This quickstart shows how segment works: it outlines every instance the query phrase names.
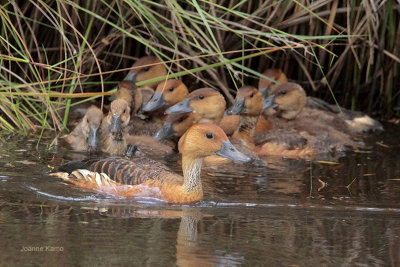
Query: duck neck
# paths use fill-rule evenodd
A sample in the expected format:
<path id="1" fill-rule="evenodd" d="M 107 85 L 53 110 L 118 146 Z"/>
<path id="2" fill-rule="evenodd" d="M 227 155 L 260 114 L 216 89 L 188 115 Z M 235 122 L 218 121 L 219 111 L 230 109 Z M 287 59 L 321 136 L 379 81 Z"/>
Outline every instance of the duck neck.
<path id="1" fill-rule="evenodd" d="M 243 113 L 240 117 L 239 125 L 236 131 L 236 133 L 240 133 L 242 135 L 248 135 L 249 137 L 253 137 L 255 129 L 259 116 L 247 115 L 243 115 Z"/>
<path id="2" fill-rule="evenodd" d="M 203 158 L 194 158 L 187 156 L 183 155 L 182 158 L 182 164 L 183 174 L 184 178 L 183 189 L 186 193 L 190 193 L 196 191 L 202 191 L 202 186 L 200 177 L 201 169 L 203 161 Z"/>

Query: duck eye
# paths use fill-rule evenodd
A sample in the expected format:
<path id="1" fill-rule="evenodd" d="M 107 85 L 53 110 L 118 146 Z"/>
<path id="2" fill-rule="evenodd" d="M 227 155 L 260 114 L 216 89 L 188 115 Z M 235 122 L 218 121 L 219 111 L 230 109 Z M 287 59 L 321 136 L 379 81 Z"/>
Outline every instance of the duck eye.
<path id="1" fill-rule="evenodd" d="M 208 139 L 212 139 L 213 138 L 213 134 L 211 132 L 207 132 L 206 135 L 206 136 Z"/>
<path id="2" fill-rule="evenodd" d="M 198 98 L 202 100 L 203 98 L 204 100 L 204 95 L 199 95 L 199 97 Z"/>
<path id="3" fill-rule="evenodd" d="M 250 98 L 253 98 L 254 94 L 253 92 L 250 96 Z"/>
<path id="4" fill-rule="evenodd" d="M 149 71 L 150 67 L 148 66 L 146 67 L 145 67 L 142 69 L 146 72 Z"/>
<path id="5" fill-rule="evenodd" d="M 183 116 L 182 118 L 179 119 L 178 122 L 183 122 L 184 120 Z"/>
<path id="6" fill-rule="evenodd" d="M 174 89 L 174 87 L 171 87 L 168 89 L 171 93 Z"/>
<path id="7" fill-rule="evenodd" d="M 287 92 L 284 90 L 280 91 L 281 96 L 282 95 L 285 95 Z"/>

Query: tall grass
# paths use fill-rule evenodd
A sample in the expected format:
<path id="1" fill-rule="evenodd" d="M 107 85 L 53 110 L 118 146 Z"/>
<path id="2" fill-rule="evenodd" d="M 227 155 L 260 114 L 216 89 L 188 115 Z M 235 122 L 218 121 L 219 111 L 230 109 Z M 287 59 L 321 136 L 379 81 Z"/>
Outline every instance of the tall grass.
<path id="1" fill-rule="evenodd" d="M 155 55 L 161 59 L 171 71 L 168 77 L 181 77 L 191 89 L 207 86 L 221 90 L 230 102 L 237 88 L 245 84 L 256 84 L 261 72 L 268 67 L 281 67 L 291 80 L 301 83 L 309 93 L 333 102 L 332 95 L 336 96 L 340 105 L 371 113 L 381 118 L 399 117 L 400 95 L 399 63 L 400 45 L 400 4 L 394 0 L 378 1 L 340 1 L 336 0 L 308 1 L 304 0 L 248 1 L 171 0 L 162 2 L 146 0 L 85 1 L 49 0 L 27 1 L 7 1 L 0 6 L 1 27 L 0 32 L 0 128 L 10 131 L 28 132 L 48 129 L 58 132 L 65 128 L 72 105 L 78 103 L 77 98 L 84 100 L 98 97 L 101 104 L 115 83 L 123 78 L 128 69 L 137 58 L 147 54 Z"/>

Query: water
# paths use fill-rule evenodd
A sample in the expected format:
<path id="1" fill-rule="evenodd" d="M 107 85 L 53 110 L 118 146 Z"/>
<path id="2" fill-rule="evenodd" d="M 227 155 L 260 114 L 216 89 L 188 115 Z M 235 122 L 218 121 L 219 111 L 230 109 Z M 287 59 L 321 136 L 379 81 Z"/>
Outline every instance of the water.
<path id="1" fill-rule="evenodd" d="M 132 200 L 121 199 L 81 190 L 47 174 L 61 163 L 84 156 L 70 152 L 63 145 L 49 151 L 45 147 L 52 139 L 46 139 L 37 150 L 35 140 L 12 136 L 0 136 L 0 262 L 5 265 L 26 266 L 107 266 L 111 265 L 144 266 L 286 266 L 290 265 L 307 266 L 385 265 L 400 266 L 400 129 L 396 126 L 386 124 L 386 133 L 370 140 L 371 149 L 328 158 L 336 164 L 324 162 L 268 159 L 270 167 L 258 166 L 232 165 L 228 167 L 204 168 L 202 176 L 205 193 L 205 200 L 189 205 L 173 205 L 160 201 L 145 198 Z M 173 169 L 179 171 L 180 165 L 176 163 L 176 156 L 167 160 L 161 159 Z"/>

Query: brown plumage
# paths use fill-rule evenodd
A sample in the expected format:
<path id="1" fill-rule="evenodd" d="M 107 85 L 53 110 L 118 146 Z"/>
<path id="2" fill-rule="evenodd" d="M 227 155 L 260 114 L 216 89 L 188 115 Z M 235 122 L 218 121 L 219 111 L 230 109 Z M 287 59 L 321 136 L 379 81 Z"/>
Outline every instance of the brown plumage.
<path id="1" fill-rule="evenodd" d="M 294 158 L 311 158 L 317 153 L 309 146 L 306 139 L 296 132 L 284 130 L 274 131 L 267 131 L 263 136 L 264 138 L 258 138 L 256 144 L 254 143 L 255 129 L 258 120 L 263 110 L 263 98 L 260 92 L 255 87 L 247 86 L 239 89 L 239 91 L 236 97 L 235 104 L 240 102 L 243 103 L 242 108 L 235 111 L 240 113 L 240 121 L 239 126 L 233 135 L 234 138 L 240 139 L 246 142 L 247 146 L 259 156 L 266 156 L 270 155 L 277 156 L 282 156 Z"/>
<path id="2" fill-rule="evenodd" d="M 165 111 L 168 114 L 176 114 L 188 112 L 192 112 L 200 117 L 200 122 L 207 122 L 217 124 L 220 122 L 224 114 L 224 111 L 226 106 L 226 102 L 223 96 L 217 91 L 213 89 L 209 88 L 202 88 L 192 91 L 188 96 L 188 97 L 173 106 L 172 106 Z"/>
<path id="3" fill-rule="evenodd" d="M 341 113 L 338 107 L 329 104 L 324 101 L 313 98 L 307 98 L 304 90 L 300 85 L 293 83 L 286 83 L 274 89 L 271 94 L 275 95 L 275 100 L 279 105 L 276 109 L 276 113 L 271 117 L 271 121 L 275 127 L 285 129 L 293 129 L 307 138 L 310 142 L 315 143 L 315 147 L 321 152 L 342 151 L 354 147 L 363 147 L 364 143 L 356 141 L 352 138 L 370 132 L 379 132 L 383 130 L 382 126 L 379 122 L 360 112 L 354 112 L 341 108 Z M 325 145 L 321 145 L 320 138 L 326 141 Z"/>
<path id="4" fill-rule="evenodd" d="M 176 79 L 170 79 L 163 82 L 159 83 L 153 96 L 143 108 L 143 111 L 148 112 L 155 111 L 161 109 L 162 113 L 167 108 L 181 101 L 187 97 L 189 93 L 187 88 L 185 84 L 181 81 Z"/>
<path id="5" fill-rule="evenodd" d="M 151 56 L 146 56 L 137 60 L 133 65 L 124 80 L 129 80 L 134 82 L 134 83 L 143 81 L 167 75 L 167 71 L 164 65 L 157 57 Z M 157 86 L 158 82 L 147 83 L 146 86 L 150 87 L 154 89 Z"/>
<path id="6" fill-rule="evenodd" d="M 70 134 L 66 136 L 65 140 L 70 144 L 73 150 L 78 151 L 97 151 L 100 147 L 100 126 L 102 122 L 103 117 L 103 113 L 99 108 L 95 106 L 91 106 L 86 112 L 83 118 Z"/>
<path id="7" fill-rule="evenodd" d="M 201 168 L 204 157 L 217 153 L 219 155 L 227 157 L 240 162 L 249 162 L 250 159 L 236 150 L 229 141 L 222 129 L 215 125 L 207 123 L 193 125 L 182 137 L 179 142 L 179 150 L 182 154 L 182 166 L 184 177 L 173 172 L 165 166 L 155 161 L 145 158 L 135 158 L 131 160 L 116 158 L 111 158 L 96 160 L 88 160 L 68 163 L 60 168 L 60 171 L 72 172 L 71 175 L 60 173 L 54 174 L 81 187 L 89 189 L 95 189 L 102 192 L 124 197 L 155 197 L 173 203 L 189 203 L 203 199 L 203 190 L 200 177 Z"/>
<path id="8" fill-rule="evenodd" d="M 101 127 L 101 143 L 102 151 L 114 155 L 120 155 L 125 153 L 127 146 L 126 138 L 127 134 L 127 127 L 129 123 L 130 119 L 130 106 L 128 102 L 123 99 L 117 99 L 112 102 L 110 106 L 110 110 L 107 116 L 103 120 Z"/>

